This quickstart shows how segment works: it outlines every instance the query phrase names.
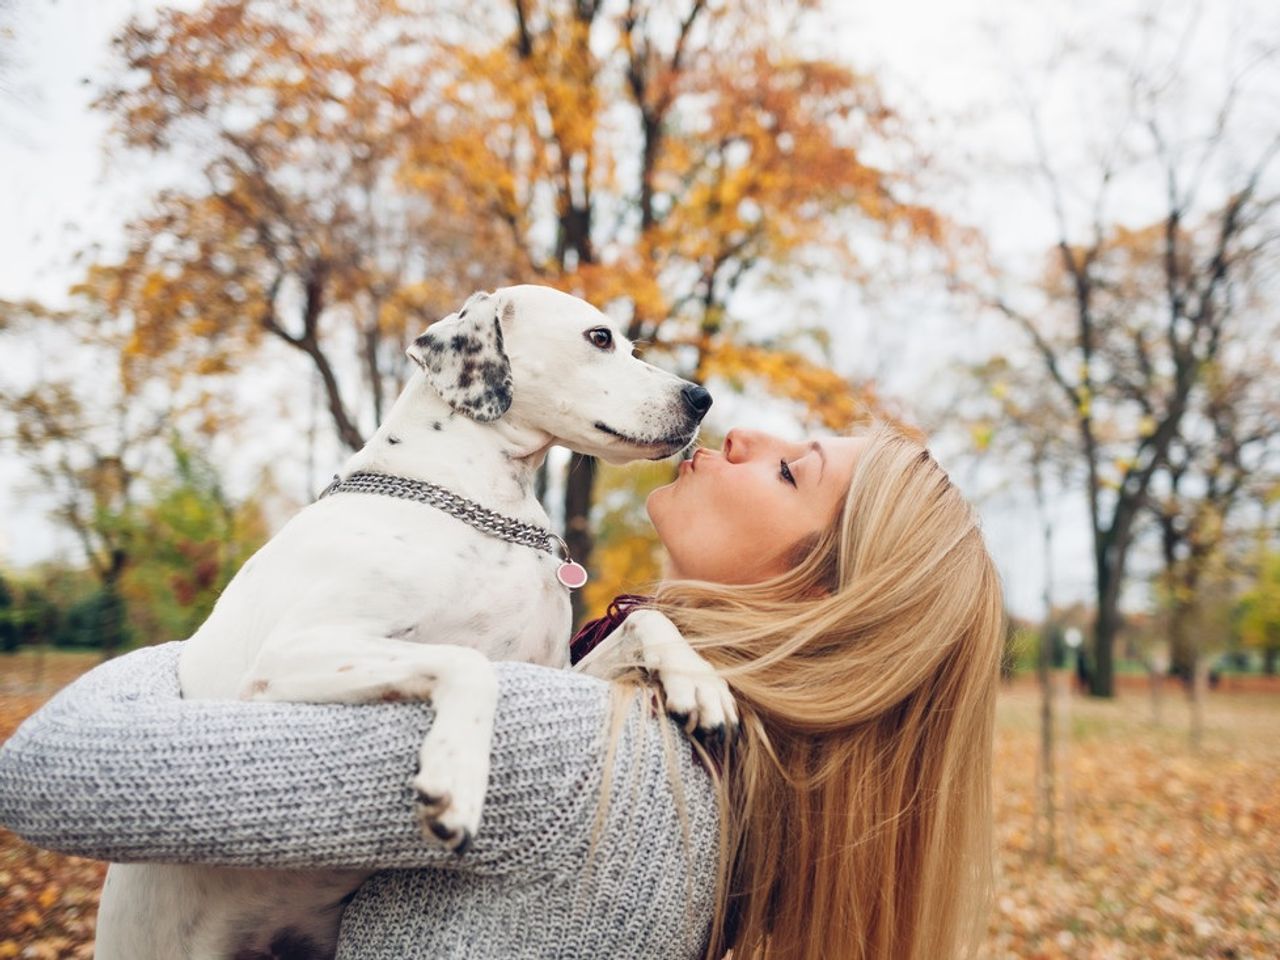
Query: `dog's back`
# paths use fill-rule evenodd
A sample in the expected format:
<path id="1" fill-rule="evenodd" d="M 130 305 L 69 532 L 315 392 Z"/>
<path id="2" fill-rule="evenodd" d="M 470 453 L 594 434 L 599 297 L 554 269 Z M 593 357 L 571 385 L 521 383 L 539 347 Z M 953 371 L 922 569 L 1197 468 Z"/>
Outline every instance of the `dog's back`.
<path id="1" fill-rule="evenodd" d="M 557 667 L 566 665 L 570 612 L 566 591 L 553 579 L 551 556 L 494 539 L 441 512 L 411 502 L 368 495 L 348 495 L 346 504 L 332 498 L 313 503 L 294 517 L 249 560 L 227 587 L 208 619 L 184 647 L 179 675 L 184 697 L 200 699 L 241 697 L 245 679 L 266 637 L 301 606 L 315 619 L 324 607 L 343 617 L 357 604 L 386 623 L 388 636 L 428 643 L 459 643 L 474 647 L 495 660 L 519 660 Z"/>
<path id="2" fill-rule="evenodd" d="M 296 515 L 236 574 L 201 629 L 185 644 L 178 671 L 185 699 L 237 699 L 264 640 L 302 608 L 311 619 L 348 615 L 355 605 L 384 623 L 386 635 L 419 642 L 467 643 L 494 659 L 517 659 L 557 666 L 566 663 L 569 613 L 566 593 L 549 572 L 550 555 L 507 544 L 420 504 L 376 496 L 354 495 L 317 501 Z M 343 898 L 368 876 L 368 872 L 250 870 L 188 865 L 111 865 L 99 910 L 98 960 L 168 960 L 173 957 L 210 958 L 272 957 L 271 943 L 288 944 L 290 958 L 332 957 Z M 353 636 L 353 654 L 359 654 L 359 638 Z"/>

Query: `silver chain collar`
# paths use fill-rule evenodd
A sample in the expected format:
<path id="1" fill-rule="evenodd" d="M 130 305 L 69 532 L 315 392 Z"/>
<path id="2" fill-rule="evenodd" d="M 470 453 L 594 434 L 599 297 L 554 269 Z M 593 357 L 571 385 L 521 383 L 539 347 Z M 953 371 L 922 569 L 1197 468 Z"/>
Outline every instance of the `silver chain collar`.
<path id="1" fill-rule="evenodd" d="M 554 545 L 560 545 L 566 561 L 570 560 L 567 546 L 561 538 L 543 528 L 507 517 L 448 490 L 429 482 L 390 475 L 358 471 L 343 481 L 337 474 L 316 500 L 322 499 L 334 493 L 369 493 L 426 503 L 443 511 L 477 529 L 509 542 L 555 554 Z"/>

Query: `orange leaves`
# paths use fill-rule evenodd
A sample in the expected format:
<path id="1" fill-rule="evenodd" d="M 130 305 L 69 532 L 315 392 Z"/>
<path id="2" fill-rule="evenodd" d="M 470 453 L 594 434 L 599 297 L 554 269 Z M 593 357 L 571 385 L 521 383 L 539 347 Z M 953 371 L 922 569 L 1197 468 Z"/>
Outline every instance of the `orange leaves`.
<path id="1" fill-rule="evenodd" d="M 645 590 L 659 578 L 661 551 L 655 530 L 648 520 L 644 504 L 650 491 L 673 480 L 673 465 L 668 462 L 649 462 L 619 468 L 602 463 L 598 468 L 596 488 L 596 507 L 592 515 L 592 527 L 595 533 L 595 546 L 592 552 L 593 576 L 584 589 L 584 606 L 591 616 L 602 616 L 608 604 L 618 594 Z"/>
<path id="2" fill-rule="evenodd" d="M 1117 960 L 1171 960 L 1196 957 L 1259 957 L 1280 955 L 1280 927 L 1275 870 L 1280 851 L 1280 783 L 1277 750 L 1280 717 L 1274 695 L 1214 694 L 1209 699 L 1210 734 L 1203 752 L 1191 754 L 1180 721 L 1162 729 L 1150 726 L 1147 696 L 1134 693 L 1108 703 L 1073 697 L 1069 707 L 1074 719 L 1065 781 L 1072 801 L 1061 838 L 1069 841 L 1067 861 L 1045 866 L 1031 849 L 1037 701 L 1030 688 L 1020 685 L 1002 696 L 996 751 L 996 822 L 999 866 L 998 885 L 985 956 L 990 960 L 1113 958 Z"/>
<path id="3" fill-rule="evenodd" d="M 322 372 L 339 435 L 351 446 L 362 434 L 355 411 L 399 383 L 404 368 L 398 345 L 475 288 L 529 280 L 567 287 L 605 305 L 617 301 L 658 341 L 704 306 L 708 316 L 731 318 L 731 293 L 748 273 L 782 278 L 807 263 L 854 264 L 848 232 L 859 224 L 915 238 L 938 239 L 937 215 L 909 199 L 906 179 L 879 165 L 908 143 L 873 80 L 843 64 L 809 56 L 796 36 L 777 34 L 775 12 L 739 4 L 670 10 L 659 4 L 629 4 L 626 14 L 552 0 L 490 11 L 455 4 L 408 9 L 392 0 L 315 5 L 301 0 L 213 0 L 189 11 L 163 11 L 152 26 L 132 22 L 116 40 L 124 71 L 98 105 L 113 116 L 126 144 L 150 150 L 191 149 L 207 160 L 201 190 L 156 195 L 152 212 L 131 225 L 125 262 L 93 271 L 81 291 L 128 334 L 122 353 L 126 380 L 134 389 L 150 377 L 206 376 L 237 368 L 271 335 L 299 348 Z M 786 395 L 823 405 L 822 422 L 847 422 L 848 406 L 807 367 Z M 362 344 L 363 390 L 326 375 L 342 365 L 330 352 L 352 341 Z"/>
<path id="4" fill-rule="evenodd" d="M 99 892 L 106 864 L 64 856 L 34 848 L 0 828 L 0 960 L 90 960 Z M 0 743 L 7 739 L 21 722 L 57 689 L 97 662 L 97 656 L 24 652 L 5 656 L 0 665 Z"/>
<path id="5" fill-rule="evenodd" d="M 706 378 L 720 377 L 739 390 L 749 381 L 757 382 L 774 395 L 798 402 L 809 417 L 831 430 L 845 430 L 876 408 L 876 398 L 870 386 L 856 387 L 838 374 L 809 360 L 797 352 L 738 345 L 726 339 L 717 341 L 705 348 L 703 373 Z"/>

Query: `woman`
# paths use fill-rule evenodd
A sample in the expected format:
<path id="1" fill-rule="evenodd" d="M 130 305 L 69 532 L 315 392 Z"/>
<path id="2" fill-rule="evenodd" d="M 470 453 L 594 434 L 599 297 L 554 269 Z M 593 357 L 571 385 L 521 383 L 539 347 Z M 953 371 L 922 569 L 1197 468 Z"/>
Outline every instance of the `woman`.
<path id="1" fill-rule="evenodd" d="M 672 723 L 658 716 L 643 672 L 605 644 L 578 664 L 614 681 L 520 664 L 500 664 L 501 694 L 490 785 L 479 836 L 462 859 L 426 847 L 414 831 L 406 782 L 430 710 L 415 704 L 360 706 L 188 702 L 177 699 L 174 645 L 139 652 L 96 670 L 39 712 L 0 752 L 0 820 L 39 844 L 99 858 L 387 869 L 363 885 L 344 913 L 339 957 L 721 957 L 730 948 L 734 960 L 845 958 L 940 960 L 969 953 L 982 931 L 989 880 L 991 740 L 1002 631 L 1001 587 L 971 509 L 921 444 L 882 422 L 849 437 L 794 444 L 757 432 L 731 430 L 721 452 L 699 451 L 673 483 L 651 493 L 647 508 L 670 558 L 669 575 L 651 599 L 731 685 L 741 718 L 741 737 L 722 749 L 673 750 Z M 284 930 L 271 956 L 305 956 Z"/>

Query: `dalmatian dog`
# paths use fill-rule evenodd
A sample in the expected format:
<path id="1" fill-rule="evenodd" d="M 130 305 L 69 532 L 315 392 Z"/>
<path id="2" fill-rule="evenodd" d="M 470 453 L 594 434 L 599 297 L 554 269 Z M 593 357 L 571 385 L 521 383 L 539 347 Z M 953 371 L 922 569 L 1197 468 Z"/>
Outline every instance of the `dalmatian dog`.
<path id="1" fill-rule="evenodd" d="M 569 590 L 557 577 L 562 557 L 501 538 L 433 505 L 339 488 L 301 510 L 240 569 L 180 656 L 179 676 L 183 697 L 353 703 L 414 699 L 431 700 L 436 712 L 412 783 L 423 837 L 463 854 L 480 827 L 498 689 L 491 660 L 519 660 L 565 668 L 571 619 Z M 534 492 L 536 471 L 555 443 L 613 463 L 668 457 L 692 443 L 711 400 L 706 390 L 640 361 L 610 318 L 584 301 L 547 287 L 523 285 L 473 295 L 460 310 L 431 325 L 408 349 L 417 369 L 373 438 L 347 461 L 335 482 L 368 472 L 434 484 L 508 519 L 548 529 L 549 521 Z M 97 960 L 150 960 L 267 957 L 283 935 L 308 948 L 298 956 L 332 957 L 343 900 L 370 874 L 362 871 L 272 871 L 184 865 L 112 864 L 100 900 Z M 709 732 L 737 722 L 728 688 L 660 613 L 644 612 L 611 645 L 625 644 L 665 684 L 668 709 Z"/>

